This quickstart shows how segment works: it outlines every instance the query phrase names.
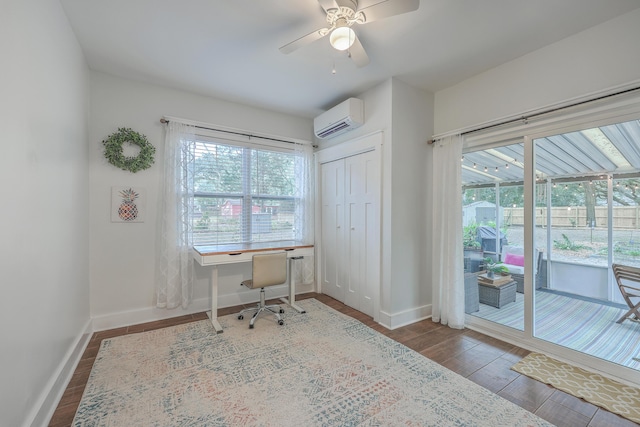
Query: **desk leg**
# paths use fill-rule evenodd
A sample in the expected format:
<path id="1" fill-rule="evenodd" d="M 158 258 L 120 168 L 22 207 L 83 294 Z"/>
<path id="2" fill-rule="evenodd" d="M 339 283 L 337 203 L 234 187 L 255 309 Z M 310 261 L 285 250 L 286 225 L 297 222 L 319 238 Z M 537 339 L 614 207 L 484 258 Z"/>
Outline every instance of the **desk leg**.
<path id="1" fill-rule="evenodd" d="M 305 258 L 301 256 L 299 257 L 293 257 L 289 258 L 289 299 L 285 298 L 281 298 L 281 301 L 287 304 L 294 309 L 300 313 L 306 313 L 306 311 L 295 303 L 295 280 L 293 272 L 293 261 Z"/>
<path id="2" fill-rule="evenodd" d="M 218 299 L 217 295 L 218 291 L 218 270 L 216 265 L 212 266 L 210 283 L 211 287 L 211 311 L 207 313 L 216 332 L 217 333 L 222 333 L 223 329 L 217 319 L 217 315 Z"/>

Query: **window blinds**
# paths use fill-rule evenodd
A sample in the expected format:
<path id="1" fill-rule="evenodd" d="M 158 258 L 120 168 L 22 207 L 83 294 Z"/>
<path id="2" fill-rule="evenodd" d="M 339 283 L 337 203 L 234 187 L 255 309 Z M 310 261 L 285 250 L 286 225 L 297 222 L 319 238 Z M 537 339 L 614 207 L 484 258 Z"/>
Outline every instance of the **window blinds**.
<path id="1" fill-rule="evenodd" d="M 232 145 L 206 141 L 196 141 L 194 148 L 195 152 L 192 168 L 194 194 L 191 223 L 194 245 L 210 245 L 291 240 L 295 239 L 296 207 L 296 187 L 295 164 L 296 152 Z"/>

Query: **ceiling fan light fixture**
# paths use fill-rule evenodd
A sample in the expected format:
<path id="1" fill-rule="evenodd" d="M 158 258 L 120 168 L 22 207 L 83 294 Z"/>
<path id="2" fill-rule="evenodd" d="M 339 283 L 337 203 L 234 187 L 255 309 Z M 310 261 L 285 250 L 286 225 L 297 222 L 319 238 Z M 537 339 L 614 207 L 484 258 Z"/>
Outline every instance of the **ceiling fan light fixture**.
<path id="1" fill-rule="evenodd" d="M 342 26 L 334 29 L 330 35 L 330 44 L 336 49 L 342 51 L 346 50 L 352 46 L 355 40 L 355 33 L 350 27 L 346 26 Z"/>

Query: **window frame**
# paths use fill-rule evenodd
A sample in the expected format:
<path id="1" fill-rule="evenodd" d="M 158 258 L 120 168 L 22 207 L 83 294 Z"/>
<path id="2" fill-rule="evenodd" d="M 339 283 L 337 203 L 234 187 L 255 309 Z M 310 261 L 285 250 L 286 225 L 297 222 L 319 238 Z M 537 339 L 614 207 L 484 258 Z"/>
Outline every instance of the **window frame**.
<path id="1" fill-rule="evenodd" d="M 200 242 L 196 245 L 231 245 L 236 244 L 240 245 L 261 242 L 270 242 L 281 241 L 285 239 L 263 240 L 253 240 L 253 233 L 252 208 L 254 200 L 277 200 L 290 201 L 295 204 L 299 201 L 300 197 L 282 195 L 256 194 L 252 193 L 251 183 L 253 175 L 251 158 L 252 152 L 266 151 L 274 153 L 280 153 L 296 157 L 296 153 L 293 148 L 285 147 L 281 144 L 269 143 L 265 144 L 249 143 L 218 137 L 209 137 L 201 135 L 196 135 L 194 149 L 199 144 L 224 145 L 238 148 L 242 150 L 242 192 L 220 192 L 194 191 L 192 195 L 193 203 L 190 205 L 195 206 L 196 199 L 240 199 L 242 207 L 240 223 L 240 228 L 242 237 L 240 242 L 228 241 Z M 198 240 L 194 225 L 196 218 L 192 216 L 189 220 L 193 241 Z M 290 231 L 295 233 L 296 224 L 294 222 Z M 293 177 L 295 178 L 295 171 Z"/>

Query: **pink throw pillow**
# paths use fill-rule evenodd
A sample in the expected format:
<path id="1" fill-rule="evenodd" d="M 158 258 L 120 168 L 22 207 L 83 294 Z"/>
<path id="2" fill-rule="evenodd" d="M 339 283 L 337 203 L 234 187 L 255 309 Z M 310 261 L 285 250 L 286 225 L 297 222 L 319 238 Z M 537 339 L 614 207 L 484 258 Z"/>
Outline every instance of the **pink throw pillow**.
<path id="1" fill-rule="evenodd" d="M 514 265 L 519 266 L 524 266 L 524 255 L 519 255 L 515 254 L 507 253 L 503 262 L 506 264 Z"/>

